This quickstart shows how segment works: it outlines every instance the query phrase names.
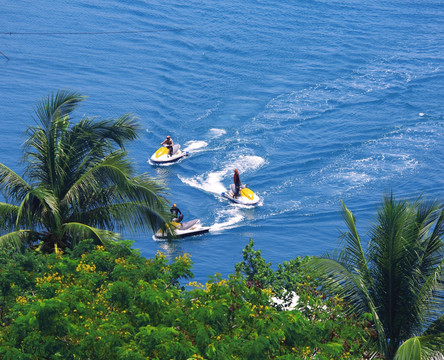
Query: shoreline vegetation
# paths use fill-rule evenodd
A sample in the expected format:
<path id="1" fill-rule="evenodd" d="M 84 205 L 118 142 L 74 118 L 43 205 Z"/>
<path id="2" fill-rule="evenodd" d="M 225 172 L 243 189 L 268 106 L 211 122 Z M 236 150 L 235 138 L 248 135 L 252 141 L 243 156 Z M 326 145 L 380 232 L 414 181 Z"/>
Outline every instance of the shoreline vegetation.
<path id="1" fill-rule="evenodd" d="M 444 274 L 444 209 L 442 203 L 435 202 L 398 200 L 391 195 L 384 198 L 375 223 L 371 225 L 365 252 L 352 212 L 343 204 L 342 212 L 347 229 L 342 236 L 342 250 L 319 257 L 295 258 L 280 264 L 267 263 L 251 239 L 243 251 L 243 259 L 226 279 L 216 273 L 204 284 L 193 281 L 192 260 L 187 253 L 170 261 L 160 251 L 151 259 L 142 257 L 129 240 L 121 241 L 116 231 L 122 228 L 156 231 L 168 222 L 167 189 L 146 174 L 136 175 L 123 145 L 137 137 L 138 128 L 133 116 L 124 115 L 117 119 L 101 121 L 85 118 L 73 124 L 72 113 L 84 97 L 77 93 L 61 91 L 45 98 L 35 109 L 36 125 L 29 128 L 24 150 L 25 171 L 22 177 L 0 163 L 0 189 L 7 201 L 0 204 L 0 358 L 9 360 L 26 359 L 196 359 L 343 359 L 430 360 L 443 359 L 444 327 Z"/>
<path id="2" fill-rule="evenodd" d="M 369 319 L 345 315 L 343 301 L 337 297 L 328 298 L 317 290 L 317 282 L 308 275 L 306 266 L 310 258 L 290 260 L 274 271 L 254 249 L 252 240 L 244 250 L 244 261 L 236 265 L 239 270 L 225 279 L 216 274 L 203 284 L 192 281 L 192 261 L 186 253 L 170 263 L 161 252 L 151 259 L 146 259 L 130 248 L 131 242 L 121 242 L 106 247 L 94 244 L 93 240 L 85 240 L 70 251 L 45 254 L 29 250 L 22 252 L 12 250 L 0 252 L 1 315 L 0 340 L 0 358 L 5 359 L 266 359 L 336 359 L 359 358 L 365 352 L 366 339 L 374 335 Z M 271 296 L 287 297 L 286 302 L 291 301 L 289 291 L 283 291 L 283 285 L 299 295 L 297 310 L 282 311 L 271 302 Z M 179 280 L 187 280 L 187 291 L 179 284 Z"/>

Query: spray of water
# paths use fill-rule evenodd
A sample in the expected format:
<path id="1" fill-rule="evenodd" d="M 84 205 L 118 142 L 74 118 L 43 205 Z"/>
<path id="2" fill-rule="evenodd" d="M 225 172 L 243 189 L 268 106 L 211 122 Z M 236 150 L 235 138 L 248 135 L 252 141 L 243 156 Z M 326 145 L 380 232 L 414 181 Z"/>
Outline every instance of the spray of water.
<path id="1" fill-rule="evenodd" d="M 264 159 L 258 156 L 246 155 L 241 155 L 231 161 L 222 164 L 220 169 L 191 177 L 186 177 L 179 174 L 178 176 L 181 181 L 186 184 L 193 187 L 218 196 L 227 189 L 232 180 L 232 176 L 235 168 L 237 168 L 241 174 L 247 172 L 254 171 L 260 168 L 265 163 Z M 225 209 L 218 212 L 214 225 L 211 226 L 211 231 L 218 231 L 231 228 L 238 226 L 244 218 L 243 212 L 243 208 L 249 208 L 248 206 L 234 205 L 230 205 L 229 209 Z"/>

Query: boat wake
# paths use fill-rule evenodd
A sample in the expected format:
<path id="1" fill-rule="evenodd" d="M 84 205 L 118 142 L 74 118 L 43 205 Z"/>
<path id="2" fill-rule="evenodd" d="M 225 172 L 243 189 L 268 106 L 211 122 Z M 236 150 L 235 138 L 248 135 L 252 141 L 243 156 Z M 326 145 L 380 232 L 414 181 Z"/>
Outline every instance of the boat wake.
<path id="1" fill-rule="evenodd" d="M 217 214 L 216 223 L 211 226 L 210 229 L 211 232 L 219 232 L 225 230 L 234 228 L 238 226 L 243 221 L 245 217 L 244 217 L 239 209 L 235 207 L 230 208 L 222 210 Z"/>
<path id="2" fill-rule="evenodd" d="M 196 140 L 197 141 L 192 140 L 194 141 L 189 141 L 185 143 L 185 146 L 184 151 L 189 151 L 187 152 L 194 153 L 204 151 L 204 147 L 205 149 L 208 145 L 208 143 L 204 141 L 200 141 Z"/>
<path id="3" fill-rule="evenodd" d="M 189 178 L 179 174 L 178 177 L 183 183 L 206 192 L 219 195 L 226 190 L 226 184 L 224 184 L 223 180 L 228 179 L 231 184 L 231 176 L 236 168 L 242 173 L 250 171 L 255 171 L 264 165 L 265 161 L 262 157 L 249 155 L 243 155 L 230 162 L 223 165 L 221 170 L 212 171 Z"/>

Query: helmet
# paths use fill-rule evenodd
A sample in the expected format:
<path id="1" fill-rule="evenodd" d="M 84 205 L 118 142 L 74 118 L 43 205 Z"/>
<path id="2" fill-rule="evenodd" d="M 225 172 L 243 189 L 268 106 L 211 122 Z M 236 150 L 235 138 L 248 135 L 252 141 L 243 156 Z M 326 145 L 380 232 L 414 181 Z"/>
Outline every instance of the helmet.
<path id="1" fill-rule="evenodd" d="M 169 136 L 168 134 L 167 139 L 170 139 L 170 135 Z"/>
<path id="2" fill-rule="evenodd" d="M 174 203 L 172 207 L 176 207 L 176 203 L 175 205 Z"/>
<path id="3" fill-rule="evenodd" d="M 238 169 L 233 170 L 236 172 L 234 173 L 238 173 Z"/>

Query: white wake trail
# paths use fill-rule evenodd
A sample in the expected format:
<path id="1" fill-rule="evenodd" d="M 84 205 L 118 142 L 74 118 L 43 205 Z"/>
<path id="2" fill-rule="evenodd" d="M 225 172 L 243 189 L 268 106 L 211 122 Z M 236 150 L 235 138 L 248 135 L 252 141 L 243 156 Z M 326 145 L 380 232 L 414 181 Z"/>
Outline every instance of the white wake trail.
<path id="1" fill-rule="evenodd" d="M 184 183 L 188 185 L 207 192 L 220 195 L 222 191 L 226 191 L 227 188 L 232 181 L 231 177 L 235 169 L 237 168 L 241 174 L 248 171 L 253 171 L 258 169 L 265 163 L 264 159 L 258 156 L 242 155 L 233 161 L 223 165 L 221 170 L 213 171 L 189 178 L 178 174 L 179 179 Z M 227 182 L 223 180 L 228 179 Z"/>

